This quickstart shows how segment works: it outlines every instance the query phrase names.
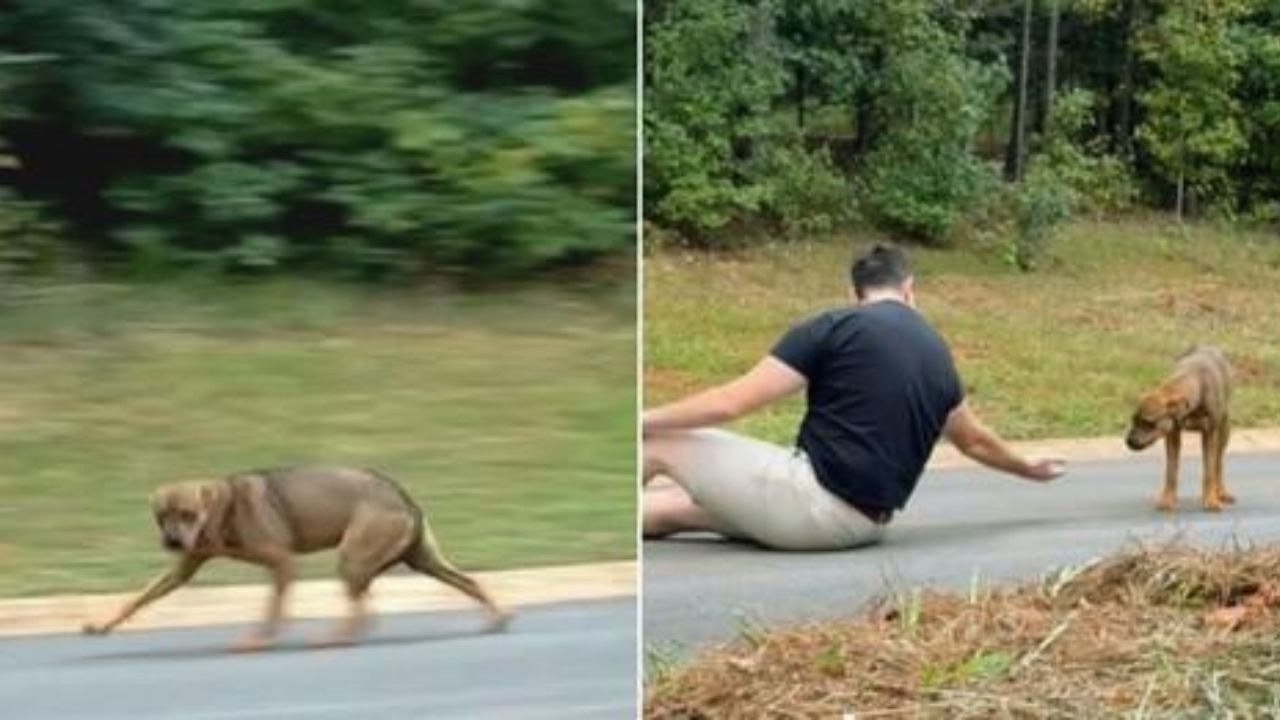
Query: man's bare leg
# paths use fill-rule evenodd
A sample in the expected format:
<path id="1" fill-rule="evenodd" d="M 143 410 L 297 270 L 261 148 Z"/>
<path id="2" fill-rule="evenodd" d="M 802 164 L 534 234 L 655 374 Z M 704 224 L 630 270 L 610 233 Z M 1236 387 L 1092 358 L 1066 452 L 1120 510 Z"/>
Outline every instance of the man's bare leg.
<path id="1" fill-rule="evenodd" d="M 679 485 L 670 485 L 659 488 L 646 488 L 643 492 L 643 534 L 645 538 L 662 538 L 679 532 L 700 531 L 722 532 L 714 519 Z"/>

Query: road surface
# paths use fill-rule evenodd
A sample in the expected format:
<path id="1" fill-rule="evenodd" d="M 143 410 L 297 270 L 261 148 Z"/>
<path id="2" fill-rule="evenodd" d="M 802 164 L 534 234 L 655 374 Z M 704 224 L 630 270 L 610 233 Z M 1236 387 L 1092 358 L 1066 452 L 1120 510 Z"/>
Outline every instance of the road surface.
<path id="1" fill-rule="evenodd" d="M 1225 465 L 1226 486 L 1240 502 L 1220 515 L 1199 510 L 1199 459 L 1184 459 L 1179 512 L 1175 515 L 1158 514 L 1152 506 L 1164 463 L 1160 447 L 1127 460 L 1071 464 L 1065 477 L 1043 486 L 976 469 L 937 470 L 926 474 L 905 512 L 896 518 L 883 545 L 859 550 L 825 553 L 779 553 L 701 537 L 644 543 L 644 634 L 646 646 L 666 653 L 685 654 L 704 644 L 731 638 L 745 626 L 772 625 L 855 613 L 868 599 L 902 587 L 927 586 L 968 587 L 976 576 L 983 582 L 1033 577 L 1056 566 L 1080 563 L 1139 539 L 1150 541 L 1178 538 L 1219 545 L 1235 539 L 1247 542 L 1280 539 L 1280 454 L 1228 456 Z"/>
<path id="2" fill-rule="evenodd" d="M 474 611 L 381 617 L 369 641 L 357 647 L 322 650 L 306 649 L 305 638 L 321 634 L 325 622 L 293 623 L 282 648 L 254 655 L 232 655 L 222 650 L 243 628 L 227 626 L 180 630 L 125 632 L 104 638 L 55 635 L 0 640 L 0 717 L 28 720 L 79 718 L 99 720 L 228 720 L 302 718 L 454 718 L 467 720 L 629 718 L 636 714 L 635 598 L 523 608 L 506 634 L 480 634 L 484 620 Z"/>

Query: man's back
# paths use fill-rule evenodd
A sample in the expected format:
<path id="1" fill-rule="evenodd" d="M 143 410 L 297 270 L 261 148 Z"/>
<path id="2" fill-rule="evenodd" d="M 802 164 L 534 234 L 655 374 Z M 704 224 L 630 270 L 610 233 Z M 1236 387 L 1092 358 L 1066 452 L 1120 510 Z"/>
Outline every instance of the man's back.
<path id="1" fill-rule="evenodd" d="M 830 491 L 855 506 L 872 511 L 900 509 L 911 494 L 950 413 L 963 399 L 963 391 L 946 344 L 916 311 L 905 304 L 891 300 L 823 312 L 792 328 L 773 350 L 773 355 L 803 374 L 808 381 L 808 407 L 796 442 L 809 456 L 820 482 Z"/>

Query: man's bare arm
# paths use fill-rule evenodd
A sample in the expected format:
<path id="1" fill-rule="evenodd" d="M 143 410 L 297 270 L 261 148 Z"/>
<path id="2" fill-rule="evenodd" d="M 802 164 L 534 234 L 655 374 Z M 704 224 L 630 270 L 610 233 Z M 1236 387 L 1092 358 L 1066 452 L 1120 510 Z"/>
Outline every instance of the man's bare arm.
<path id="1" fill-rule="evenodd" d="M 687 429 L 717 425 L 734 420 L 804 388 L 806 384 L 805 377 L 785 363 L 771 356 L 766 356 L 751 370 L 731 381 L 658 408 L 645 411 L 642 422 L 644 433 L 657 431 Z"/>
<path id="2" fill-rule="evenodd" d="M 994 432 L 982 423 L 966 402 L 962 402 L 949 416 L 944 429 L 945 436 L 960 452 L 985 466 L 1030 480 L 1047 481 L 1060 476 L 1064 471 L 1062 461 L 1051 459 L 1029 460 L 1016 453 Z"/>

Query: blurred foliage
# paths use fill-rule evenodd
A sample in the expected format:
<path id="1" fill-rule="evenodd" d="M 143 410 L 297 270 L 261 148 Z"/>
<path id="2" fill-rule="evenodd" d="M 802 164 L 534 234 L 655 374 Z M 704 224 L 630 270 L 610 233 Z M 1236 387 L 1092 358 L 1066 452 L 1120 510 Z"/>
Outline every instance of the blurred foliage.
<path id="1" fill-rule="evenodd" d="M 0 131 L 17 163 L 0 180 L 48 206 L 92 259 L 122 260 L 135 270 L 161 272 L 187 264 L 250 272 L 317 270 L 361 277 L 434 273 L 502 274 L 579 261 L 627 247 L 634 241 L 634 3 L 627 0 L 460 1 L 380 0 L 364 3 L 291 0 L 188 2 L 173 0 L 11 0 L 0 13 L 0 51 L 14 57 L 41 54 L 40 61 L 0 65 L 6 79 Z"/>
<path id="2" fill-rule="evenodd" d="M 809 232 L 865 220 L 898 235 L 938 244 L 980 221 L 993 205 L 1037 238 L 1064 213 L 1123 211 L 1137 204 L 1172 209 L 1181 195 L 1189 215 L 1223 208 L 1243 219 L 1280 217 L 1280 0 L 987 0 L 858 2 L 851 0 L 659 0 L 645 5 L 646 218 L 695 242 L 715 241 L 723 231 L 788 217 L 787 225 Z M 786 168 L 814 162 L 811 185 L 784 178 L 774 166 L 752 160 L 764 154 L 787 158 Z M 1022 75 L 1026 74 L 1026 108 L 1017 108 Z M 1024 31 L 1028 39 L 1026 73 L 1022 69 Z M 1002 164 L 1008 184 L 1002 188 L 995 171 Z M 807 228 L 801 217 L 818 219 Z"/>

